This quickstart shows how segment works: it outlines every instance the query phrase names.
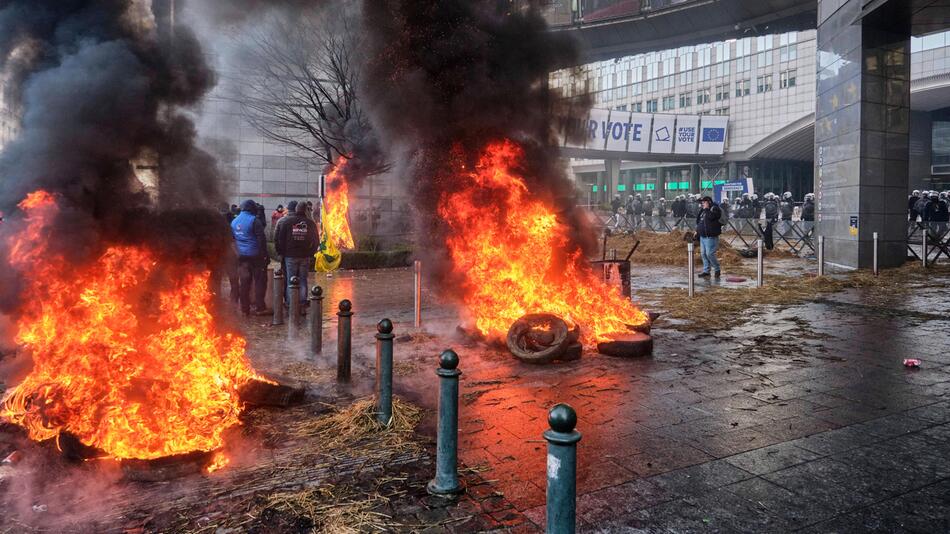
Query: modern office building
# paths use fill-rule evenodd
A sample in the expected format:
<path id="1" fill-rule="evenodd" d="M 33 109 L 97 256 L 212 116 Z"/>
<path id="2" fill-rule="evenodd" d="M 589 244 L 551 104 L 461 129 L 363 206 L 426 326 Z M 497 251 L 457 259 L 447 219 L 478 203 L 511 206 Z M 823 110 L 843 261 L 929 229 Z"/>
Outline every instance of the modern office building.
<path id="1" fill-rule="evenodd" d="M 730 117 L 725 154 L 699 161 L 644 155 L 620 162 L 620 176 L 612 190 L 605 190 L 606 161 L 572 158 L 569 164 L 581 194 L 601 203 L 614 193 L 645 192 L 671 197 L 681 193 L 710 191 L 716 182 L 751 176 L 757 192 L 792 192 L 797 200 L 813 190 L 816 89 L 819 57 L 815 29 L 676 48 L 602 61 L 552 73 L 550 83 L 566 98 L 591 95 L 594 107 L 657 114 L 723 115 Z M 950 188 L 950 101 L 950 33 L 943 32 L 912 39 L 912 90 L 910 188 Z"/>

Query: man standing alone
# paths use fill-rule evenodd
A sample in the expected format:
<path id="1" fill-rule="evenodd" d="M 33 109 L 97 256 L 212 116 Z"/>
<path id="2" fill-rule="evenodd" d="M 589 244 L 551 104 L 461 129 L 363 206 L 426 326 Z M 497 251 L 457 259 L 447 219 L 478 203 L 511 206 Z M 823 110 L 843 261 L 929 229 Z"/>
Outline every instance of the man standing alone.
<path id="1" fill-rule="evenodd" d="M 242 205 L 242 211 L 231 223 L 232 232 L 238 254 L 238 266 L 240 282 L 240 302 L 242 313 L 246 316 L 250 314 L 251 288 L 253 284 L 256 312 L 262 315 L 268 313 L 265 302 L 266 288 L 266 267 L 269 262 L 264 225 L 258 216 L 258 205 L 252 200 L 247 200 Z"/>
<path id="2" fill-rule="evenodd" d="M 721 276 L 721 268 L 716 256 L 722 227 L 721 220 L 721 210 L 708 195 L 701 199 L 702 208 L 696 219 L 696 235 L 700 242 L 703 271 L 699 277 L 709 277 L 712 269 L 717 279 Z"/>
<path id="3" fill-rule="evenodd" d="M 298 298 L 301 304 L 302 311 L 308 304 L 309 271 L 311 260 L 319 248 L 319 240 L 315 222 L 307 216 L 307 202 L 299 202 L 295 207 L 295 211 L 280 221 L 275 243 L 277 254 L 284 259 L 285 267 L 285 277 L 288 287 L 292 277 L 296 276 L 299 280 L 299 293 L 295 295 L 290 294 L 288 289 L 287 299 Z"/>

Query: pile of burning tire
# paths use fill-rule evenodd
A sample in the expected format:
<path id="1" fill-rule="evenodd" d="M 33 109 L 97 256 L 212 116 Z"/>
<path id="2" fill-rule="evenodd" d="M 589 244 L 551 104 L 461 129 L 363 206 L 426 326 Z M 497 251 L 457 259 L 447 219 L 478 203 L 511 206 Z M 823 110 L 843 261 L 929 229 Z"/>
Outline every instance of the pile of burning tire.
<path id="1" fill-rule="evenodd" d="M 561 318 L 552 314 L 528 314 L 515 321 L 509 329 L 506 341 L 507 347 L 514 356 L 523 362 L 542 364 L 557 361 L 572 361 L 580 358 L 584 347 L 580 342 L 580 327 L 576 325 L 572 328 Z M 630 332 L 613 336 L 610 340 L 599 342 L 597 346 L 598 352 L 606 355 L 629 358 L 647 356 L 652 354 L 653 343 L 650 335 L 651 321 L 643 325 L 632 327 Z"/>

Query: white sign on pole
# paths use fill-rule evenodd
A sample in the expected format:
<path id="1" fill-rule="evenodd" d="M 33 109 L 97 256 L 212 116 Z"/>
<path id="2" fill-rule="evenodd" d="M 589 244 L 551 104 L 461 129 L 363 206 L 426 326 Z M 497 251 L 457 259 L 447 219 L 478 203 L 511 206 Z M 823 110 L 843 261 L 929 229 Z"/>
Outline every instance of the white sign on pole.
<path id="1" fill-rule="evenodd" d="M 699 143 L 698 154 L 723 154 L 727 133 L 728 116 L 703 116 L 699 131 Z"/>
<path id="2" fill-rule="evenodd" d="M 675 115 L 654 115 L 653 127 L 651 138 L 651 153 L 658 153 L 667 154 L 672 153 L 673 145 L 673 141 L 675 134 Z"/>
<path id="3" fill-rule="evenodd" d="M 674 149 L 674 153 L 679 154 L 695 154 L 697 149 L 697 144 L 699 117 L 694 115 L 676 115 L 676 132 Z"/>

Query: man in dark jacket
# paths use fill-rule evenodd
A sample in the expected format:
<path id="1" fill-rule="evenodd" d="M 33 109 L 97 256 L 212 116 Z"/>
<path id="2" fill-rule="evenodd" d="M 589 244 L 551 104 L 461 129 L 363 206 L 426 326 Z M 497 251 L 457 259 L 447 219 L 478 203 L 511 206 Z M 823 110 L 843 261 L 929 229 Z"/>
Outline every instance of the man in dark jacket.
<path id="1" fill-rule="evenodd" d="M 802 212 L 801 217 L 802 221 L 809 222 L 813 222 L 815 217 L 815 198 L 813 192 L 805 195 L 805 201 L 802 207 Z"/>
<path id="2" fill-rule="evenodd" d="M 702 208 L 696 218 L 696 235 L 700 243 L 703 272 L 698 275 L 702 277 L 709 277 L 712 269 L 717 279 L 721 276 L 721 267 L 716 257 L 722 225 L 720 208 L 713 202 L 711 197 L 706 196 L 701 199 Z"/>
<path id="3" fill-rule="evenodd" d="M 299 280 L 299 291 L 296 296 L 288 293 L 287 299 L 299 298 L 302 311 L 308 304 L 308 294 L 310 261 L 319 248 L 319 239 L 315 222 L 307 216 L 307 203 L 300 202 L 296 205 L 294 213 L 281 220 L 275 242 L 277 253 L 284 261 L 286 267 L 285 276 L 288 286 L 292 277 L 296 276 Z"/>
<path id="4" fill-rule="evenodd" d="M 242 205 L 242 211 L 231 223 L 232 233 L 237 250 L 240 284 L 240 298 L 241 310 L 244 315 L 249 315 L 251 310 L 251 287 L 254 286 L 254 301 L 257 315 L 262 315 L 270 313 L 266 308 L 265 298 L 266 292 L 266 267 L 269 262 L 266 242 L 265 229 L 258 216 L 258 205 L 252 200 L 247 200 Z"/>

